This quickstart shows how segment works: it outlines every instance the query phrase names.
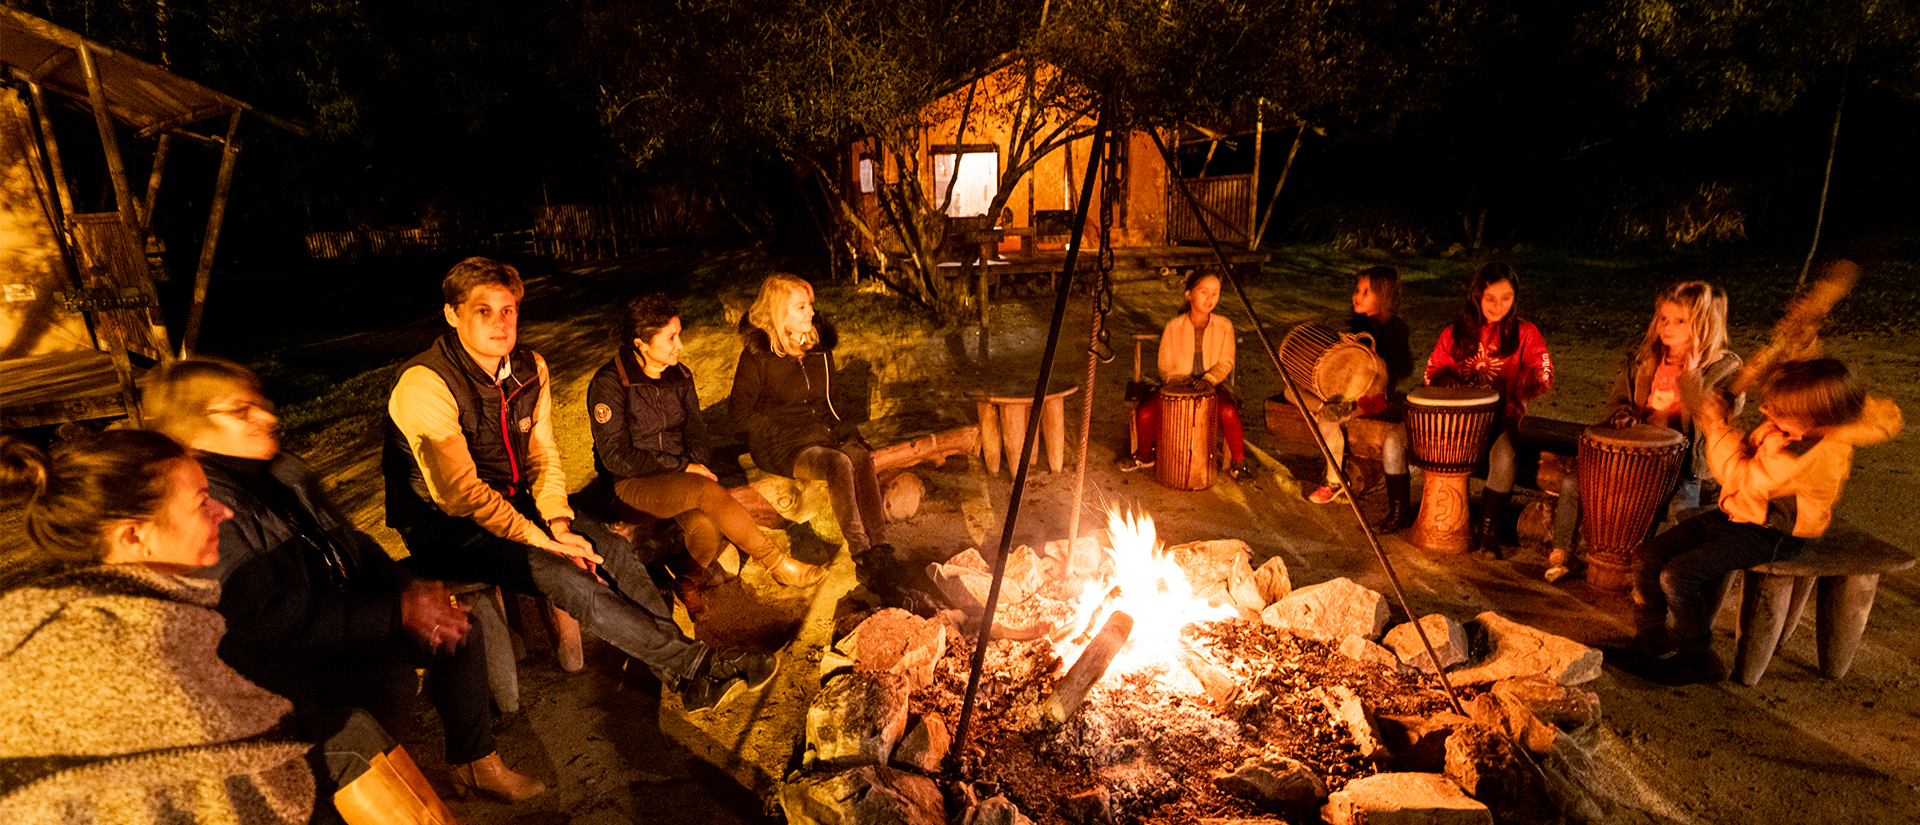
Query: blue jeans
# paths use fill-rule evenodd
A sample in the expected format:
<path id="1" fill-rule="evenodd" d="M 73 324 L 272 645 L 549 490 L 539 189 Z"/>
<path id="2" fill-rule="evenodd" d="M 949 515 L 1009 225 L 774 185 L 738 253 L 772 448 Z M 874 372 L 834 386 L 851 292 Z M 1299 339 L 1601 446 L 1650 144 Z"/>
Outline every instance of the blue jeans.
<path id="1" fill-rule="evenodd" d="M 1790 558 L 1799 553 L 1809 541 L 1756 524 L 1732 522 L 1724 511 L 1716 510 L 1681 523 L 1641 545 L 1635 559 L 1635 637 L 1642 646 L 1653 647 L 1668 639 L 1682 651 L 1706 653 L 1711 651 L 1711 622 L 1719 607 L 1725 575 L 1771 561 Z M 1670 613 L 1672 622 L 1670 636 L 1666 626 Z"/>
<path id="2" fill-rule="evenodd" d="M 398 530 L 412 555 L 407 566 L 422 576 L 444 580 L 488 582 L 521 593 L 545 597 L 579 621 L 582 627 L 647 665 L 663 683 L 671 687 L 692 675 L 703 646 L 687 638 L 680 630 L 632 545 L 592 519 L 577 516 L 571 525 L 574 532 L 588 539 L 603 560 L 596 577 L 558 554 L 493 535 L 469 519 L 435 513 L 421 523 Z M 523 513 L 532 507 L 531 501 L 513 501 Z"/>

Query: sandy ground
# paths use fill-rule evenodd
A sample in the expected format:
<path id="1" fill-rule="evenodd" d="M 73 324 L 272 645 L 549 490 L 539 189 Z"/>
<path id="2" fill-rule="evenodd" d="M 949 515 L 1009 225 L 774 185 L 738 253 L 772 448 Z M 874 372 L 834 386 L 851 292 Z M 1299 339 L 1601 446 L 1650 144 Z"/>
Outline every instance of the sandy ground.
<path id="1" fill-rule="evenodd" d="M 1618 822 L 1910 822 L 1920 797 L 1920 691 L 1919 572 L 1886 579 L 1853 671 L 1837 682 L 1818 676 L 1811 613 L 1754 689 L 1731 683 L 1663 689 L 1610 669 L 1588 687 L 1601 693 L 1605 718 L 1595 753 L 1620 781 L 1602 792 L 1615 802 Z M 501 748 L 509 764 L 554 783 L 555 791 L 517 807 L 481 800 L 451 801 L 465 823 L 756 822 L 766 817 L 766 800 L 792 759 L 831 619 L 854 584 L 845 553 L 800 528 L 783 534 L 804 560 L 833 563 L 832 577 L 811 594 L 775 587 L 750 565 L 741 586 L 725 589 L 700 636 L 716 644 L 780 648 L 784 667 L 774 686 L 690 721 L 653 677 L 605 644 L 589 637 L 585 671 L 566 675 L 553 664 L 541 633 L 526 633 L 521 712 L 501 721 Z M 1153 514 L 1167 543 L 1233 536 L 1253 546 L 1255 565 L 1274 555 L 1286 560 L 1296 586 L 1345 575 L 1385 592 L 1388 579 L 1347 509 L 1304 504 L 1292 477 L 1314 478 L 1317 460 L 1279 447 L 1262 429 L 1260 403 L 1278 384 L 1240 303 L 1229 295 L 1220 309 L 1241 331 L 1239 383 L 1258 480 L 1181 493 L 1111 468 L 1127 439 L 1121 388 L 1130 371 L 1130 346 L 1099 370 L 1084 502 L 1073 502 L 1074 471 L 1031 473 L 1013 541 L 1029 545 L 1065 536 L 1074 507 L 1083 507 L 1082 530 L 1098 526 L 1098 509 L 1113 501 L 1134 504 Z M 971 422 L 966 389 L 1032 381 L 1044 343 L 1050 301 L 996 303 L 986 340 L 976 331 L 924 339 L 873 330 L 845 328 L 841 363 L 867 375 L 877 443 Z M 1464 619 L 1486 609 L 1596 645 L 1618 644 L 1629 632 L 1625 599 L 1593 592 L 1582 581 L 1549 586 L 1538 578 L 1545 558 L 1533 552 L 1502 563 L 1428 554 L 1391 535 L 1381 540 L 1417 613 L 1444 612 Z M 917 518 L 888 526 L 893 543 L 930 559 L 997 545 L 1013 484 L 1008 469 L 989 477 L 978 460 L 918 469 L 929 490 Z M 576 487 L 592 467 L 583 398 L 587 379 L 607 355 L 597 323 L 544 323 L 538 285 L 521 332 L 555 367 L 558 436 Z M 1842 514 L 1903 549 L 1920 550 L 1920 521 L 1913 518 L 1919 450 L 1911 433 L 1893 443 L 1860 452 Z M 339 423 L 309 451 L 359 521 L 397 553 L 398 538 L 380 526 L 375 420 Z M 1619 356 L 1613 344 L 1549 338 L 1559 369 L 1559 389 L 1534 405 L 1535 414 L 1569 420 L 1592 419 Z M 689 329 L 687 356 L 712 416 L 722 416 L 738 338 L 715 323 Z M 1270 274 L 1252 293 L 1270 330 L 1344 309 L 1345 286 L 1308 294 Z M 1156 332 L 1180 301 L 1177 291 L 1152 281 L 1120 285 L 1111 324 L 1116 342 L 1135 332 Z M 1838 338 L 1828 348 L 1883 382 L 1920 373 L 1920 342 Z M 1056 361 L 1056 381 L 1084 381 L 1087 308 L 1075 298 Z M 1417 354 L 1433 341 L 1452 302 L 1428 297 L 1408 306 Z M 451 790 L 430 713 L 411 748 L 438 788 Z M 341 339 L 330 346 L 415 351 L 435 330 L 425 322 L 379 336 L 378 345 Z M 1729 599 L 1716 643 L 1730 662 L 1735 599 Z M 1070 445 L 1080 438 L 1081 395 L 1068 408 Z M 584 273 L 607 289 L 618 288 L 618 267 Z M 1914 387 L 1892 392 L 1906 410 L 1920 410 Z M 1362 500 L 1369 513 L 1384 505 L 1377 490 Z"/>

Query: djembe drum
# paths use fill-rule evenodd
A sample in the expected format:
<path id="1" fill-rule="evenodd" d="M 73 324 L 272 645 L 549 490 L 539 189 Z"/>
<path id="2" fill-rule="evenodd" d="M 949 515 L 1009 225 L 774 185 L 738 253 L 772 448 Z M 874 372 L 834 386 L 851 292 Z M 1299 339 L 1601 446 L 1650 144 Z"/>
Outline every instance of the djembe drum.
<path id="1" fill-rule="evenodd" d="M 1374 353 L 1372 336 L 1368 333 L 1342 333 L 1321 324 L 1303 323 L 1288 331 L 1279 348 L 1282 365 L 1295 387 L 1323 402 L 1331 403 L 1356 401 L 1367 393 L 1376 381 L 1378 363 Z"/>
<path id="2" fill-rule="evenodd" d="M 1177 490 L 1201 490 L 1211 485 L 1215 468 L 1212 450 L 1218 434 L 1217 389 L 1199 381 L 1184 380 L 1162 386 L 1158 391 L 1160 402 L 1159 436 L 1156 452 L 1155 476 L 1160 483 Z"/>
<path id="3" fill-rule="evenodd" d="M 1492 390 L 1468 387 L 1421 387 L 1410 392 L 1406 399 L 1406 419 L 1411 463 L 1427 472 L 1420 510 L 1408 539 L 1414 545 L 1434 552 L 1463 553 L 1472 547 L 1466 477 L 1482 458 L 1491 437 L 1501 409 L 1501 396 Z"/>
<path id="4" fill-rule="evenodd" d="M 1661 504 L 1666 501 L 1677 483 L 1687 448 L 1686 438 L 1675 430 L 1652 425 L 1638 424 L 1623 428 L 1597 426 L 1586 428 L 1579 441 L 1577 469 L 1581 502 L 1581 533 L 1587 549 L 1588 579 L 1595 587 L 1616 592 L 1628 591 L 1633 580 L 1634 555 L 1656 524 Z"/>

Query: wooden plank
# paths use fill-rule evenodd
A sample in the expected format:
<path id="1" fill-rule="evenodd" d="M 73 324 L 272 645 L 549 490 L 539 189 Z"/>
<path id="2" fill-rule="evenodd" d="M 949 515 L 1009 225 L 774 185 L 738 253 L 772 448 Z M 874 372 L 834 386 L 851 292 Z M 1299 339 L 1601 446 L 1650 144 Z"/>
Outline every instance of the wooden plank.
<path id="1" fill-rule="evenodd" d="M 111 358 L 105 353 L 94 350 L 79 350 L 0 362 L 0 431 L 87 419 L 124 415 L 126 411 Z"/>
<path id="2" fill-rule="evenodd" d="M 132 233 L 114 212 L 70 215 L 70 228 L 73 238 L 82 289 L 136 290 L 153 293 L 144 246 L 135 243 Z M 104 346 L 110 348 L 117 342 L 153 360 L 164 360 L 169 356 L 165 329 L 151 309 L 106 310 L 95 317 L 95 331 Z"/>
<path id="3" fill-rule="evenodd" d="M 210 275 L 228 201 L 235 165 L 240 148 L 238 135 L 243 111 L 235 108 L 231 114 L 221 161 L 216 178 L 213 202 L 211 206 L 195 277 L 192 301 L 181 347 L 181 357 L 188 357 L 194 352 L 208 291 Z"/>

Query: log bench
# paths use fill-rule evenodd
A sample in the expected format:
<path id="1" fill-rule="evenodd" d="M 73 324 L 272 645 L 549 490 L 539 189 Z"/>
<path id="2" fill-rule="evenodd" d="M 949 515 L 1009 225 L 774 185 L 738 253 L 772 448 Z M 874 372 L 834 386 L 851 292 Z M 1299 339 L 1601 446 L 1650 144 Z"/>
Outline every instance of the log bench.
<path id="1" fill-rule="evenodd" d="M 1881 576 L 1913 568 L 1916 557 L 1851 525 L 1837 524 L 1795 558 L 1756 565 L 1744 572 L 1742 600 L 1739 617 L 1734 677 L 1747 687 L 1758 683 L 1779 646 L 1783 645 L 1797 626 L 1810 596 L 1816 601 L 1816 641 L 1820 675 L 1837 680 L 1847 674 L 1860 644 Z"/>

